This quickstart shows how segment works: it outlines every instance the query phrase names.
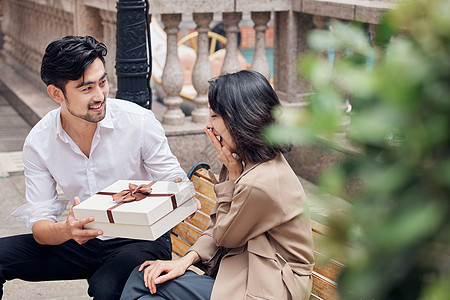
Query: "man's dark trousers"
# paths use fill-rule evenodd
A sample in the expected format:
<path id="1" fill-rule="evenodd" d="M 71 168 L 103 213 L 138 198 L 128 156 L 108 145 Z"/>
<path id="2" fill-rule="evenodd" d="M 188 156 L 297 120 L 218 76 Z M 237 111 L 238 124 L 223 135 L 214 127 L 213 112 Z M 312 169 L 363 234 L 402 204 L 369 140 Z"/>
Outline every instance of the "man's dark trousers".
<path id="1" fill-rule="evenodd" d="M 6 280 L 19 279 L 30 281 L 66 280 L 75 279 L 88 279 L 89 285 L 88 294 L 96 300 L 107 299 L 119 299 L 123 288 L 132 270 L 146 260 L 165 259 L 171 259 L 171 252 L 170 231 L 154 242 L 148 241 L 118 238 L 104 241 L 95 238 L 81 245 L 72 239 L 60 245 L 41 245 L 36 242 L 31 234 L 27 234 L 0 238 L 0 300 L 3 294 L 3 285 Z"/>

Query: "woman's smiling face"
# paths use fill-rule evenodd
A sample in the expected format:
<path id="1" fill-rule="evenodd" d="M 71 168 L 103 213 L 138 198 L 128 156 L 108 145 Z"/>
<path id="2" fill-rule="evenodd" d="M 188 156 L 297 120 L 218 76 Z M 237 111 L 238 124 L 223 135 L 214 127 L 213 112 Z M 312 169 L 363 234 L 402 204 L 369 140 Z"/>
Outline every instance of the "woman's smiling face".
<path id="1" fill-rule="evenodd" d="M 227 147 L 232 153 L 236 151 L 236 145 L 232 138 L 230 133 L 228 130 L 222 117 L 214 112 L 212 109 L 208 109 L 210 110 L 210 114 L 208 120 L 206 124 L 206 127 L 212 130 L 212 131 L 219 141 L 222 147 Z"/>

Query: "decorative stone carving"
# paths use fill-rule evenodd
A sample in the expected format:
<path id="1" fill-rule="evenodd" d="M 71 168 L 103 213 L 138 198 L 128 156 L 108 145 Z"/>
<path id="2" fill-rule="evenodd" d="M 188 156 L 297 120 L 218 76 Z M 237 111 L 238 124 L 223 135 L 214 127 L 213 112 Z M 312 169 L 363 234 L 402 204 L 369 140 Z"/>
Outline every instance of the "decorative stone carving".
<path id="1" fill-rule="evenodd" d="M 224 60 L 221 71 L 221 74 L 230 73 L 236 72 L 240 70 L 237 52 L 238 48 L 238 34 L 239 29 L 238 25 L 242 17 L 242 13 L 236 13 L 223 13 L 223 19 L 225 26 L 225 30 L 227 41 L 226 48 L 226 52 Z"/>
<path id="2" fill-rule="evenodd" d="M 198 33 L 198 51 L 196 61 L 193 70 L 192 80 L 194 88 L 197 92 L 197 95 L 194 101 L 196 105 L 195 109 L 192 113 L 192 121 L 198 123 L 206 123 L 209 116 L 209 110 L 207 104 L 207 94 L 209 86 L 208 82 L 213 76 L 211 65 L 209 61 L 209 41 L 207 33 L 210 30 L 209 25 L 213 17 L 213 13 L 194 13 L 193 16 L 194 20 L 197 25 L 196 29 Z"/>
<path id="3" fill-rule="evenodd" d="M 181 14 L 161 14 L 161 20 L 165 27 L 165 31 L 167 35 L 167 45 L 166 60 L 162 77 L 162 85 L 166 96 L 163 101 L 168 108 L 163 117 L 163 123 L 171 125 L 180 125 L 184 123 L 184 115 L 180 108 L 182 102 L 182 98 L 179 95 L 183 85 L 183 71 L 178 57 L 177 40 L 177 35 L 179 31 L 179 25 L 181 21 Z"/>
<path id="4" fill-rule="evenodd" d="M 254 58 L 252 62 L 251 69 L 257 71 L 263 75 L 268 79 L 270 79 L 270 69 L 266 54 L 265 37 L 267 28 L 267 24 L 270 19 L 270 12 L 252 12 L 251 17 L 254 23 L 255 23 L 254 28 L 256 32 L 255 39 L 255 49 Z"/>

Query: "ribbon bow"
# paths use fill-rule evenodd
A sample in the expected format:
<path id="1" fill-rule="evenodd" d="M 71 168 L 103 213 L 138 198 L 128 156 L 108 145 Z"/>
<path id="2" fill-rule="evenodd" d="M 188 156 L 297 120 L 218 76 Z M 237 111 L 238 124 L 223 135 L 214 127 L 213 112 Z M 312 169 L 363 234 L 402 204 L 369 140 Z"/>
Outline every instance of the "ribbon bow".
<path id="1" fill-rule="evenodd" d="M 138 185 L 131 183 L 129 183 L 129 189 L 123 190 L 113 195 L 112 196 L 113 200 L 120 203 L 120 202 L 124 202 L 125 203 L 135 201 L 139 201 L 145 198 L 151 194 L 152 190 L 150 184 L 143 184 L 138 186 Z"/>

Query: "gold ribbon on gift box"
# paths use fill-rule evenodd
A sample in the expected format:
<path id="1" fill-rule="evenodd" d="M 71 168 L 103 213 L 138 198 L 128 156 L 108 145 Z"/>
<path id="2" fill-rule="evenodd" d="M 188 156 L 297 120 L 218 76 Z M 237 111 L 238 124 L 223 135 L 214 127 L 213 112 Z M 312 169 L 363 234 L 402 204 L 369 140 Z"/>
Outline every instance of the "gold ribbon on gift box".
<path id="1" fill-rule="evenodd" d="M 111 192 L 99 192 L 96 194 L 103 195 L 111 195 L 114 201 L 118 202 L 117 204 L 107 209 L 107 213 L 108 219 L 110 223 L 115 223 L 113 217 L 112 210 L 126 203 L 143 200 L 148 197 L 171 197 L 171 200 L 173 209 L 177 208 L 177 204 L 175 194 L 151 194 L 152 190 L 151 186 L 156 183 L 156 181 L 152 181 L 148 184 L 137 185 L 129 182 L 129 188 L 121 191 L 117 193 Z"/>

